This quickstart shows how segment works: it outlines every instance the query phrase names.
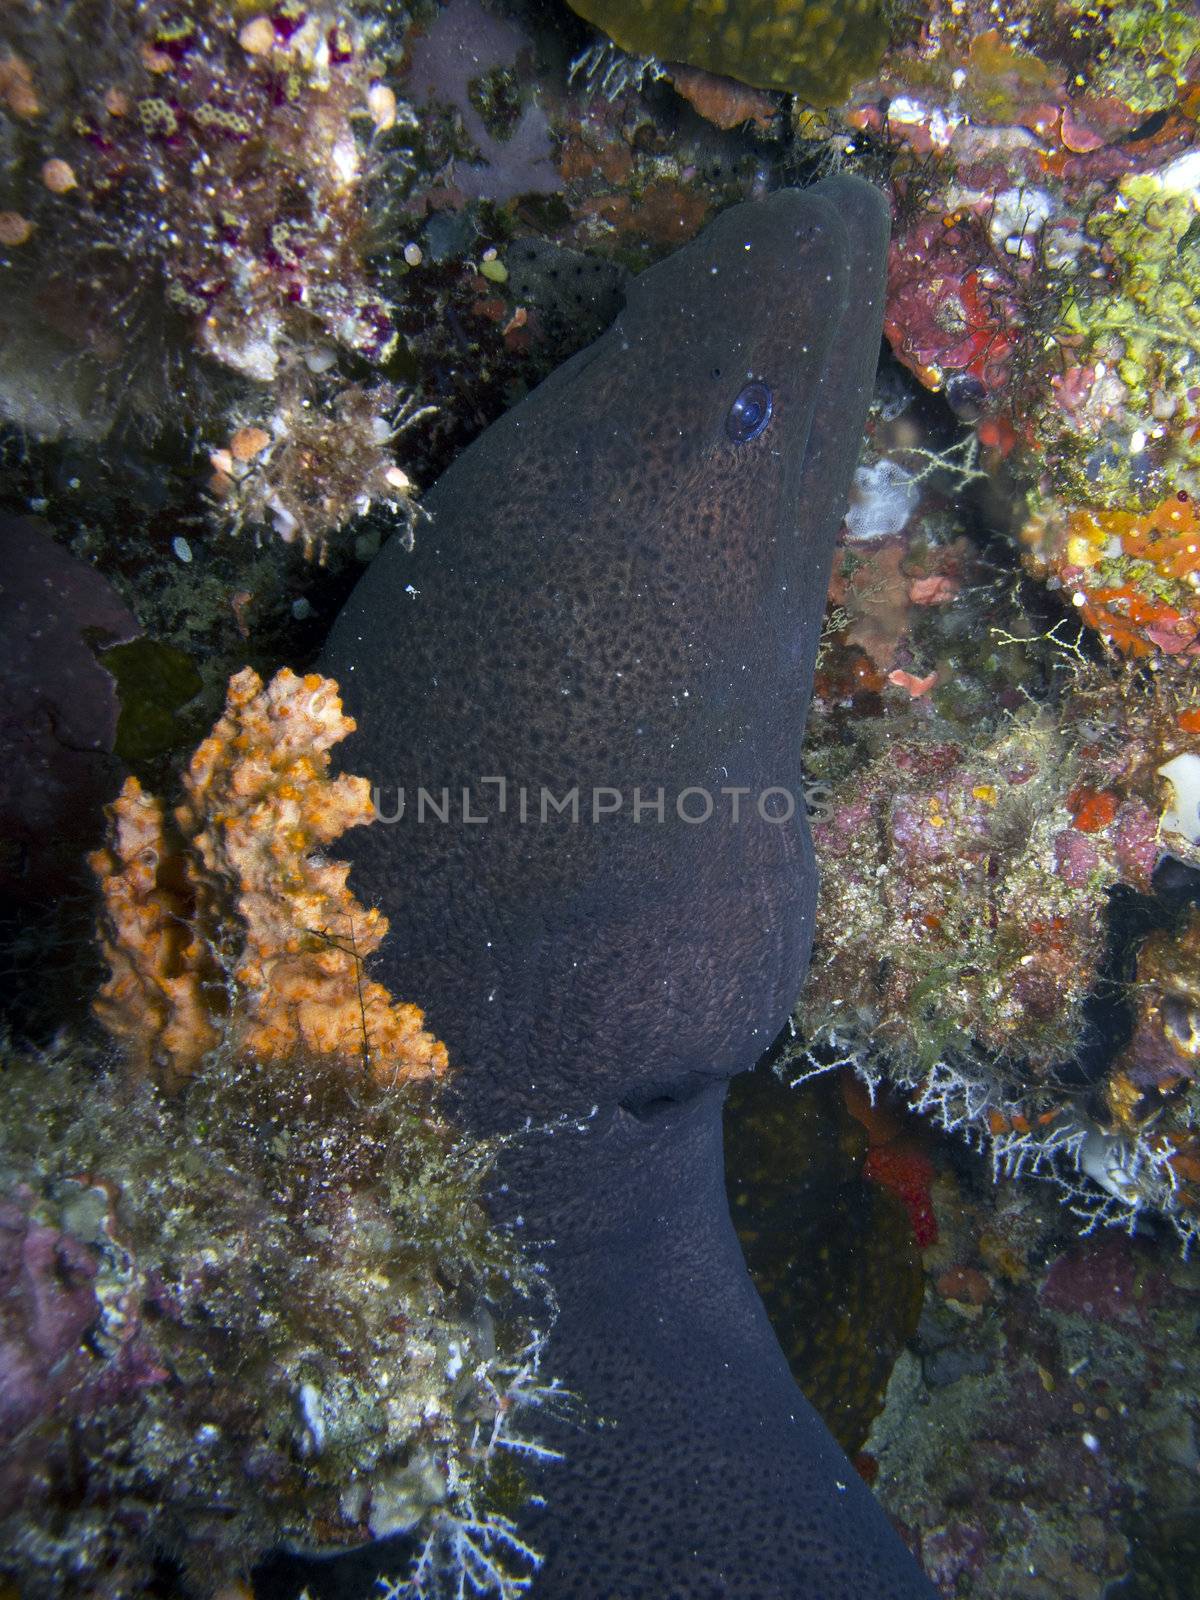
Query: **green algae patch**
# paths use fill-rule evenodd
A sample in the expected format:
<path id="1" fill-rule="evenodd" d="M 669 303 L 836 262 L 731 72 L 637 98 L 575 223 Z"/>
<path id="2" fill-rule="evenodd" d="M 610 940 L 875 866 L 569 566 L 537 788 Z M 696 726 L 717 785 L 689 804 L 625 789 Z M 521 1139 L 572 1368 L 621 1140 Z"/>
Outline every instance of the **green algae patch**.
<path id="1" fill-rule="evenodd" d="M 1100 19 L 1092 0 L 1072 0 L 1071 9 L 1078 13 L 1085 27 L 1102 26 L 1111 43 L 1101 52 L 1096 77 L 1097 87 L 1125 102 L 1133 110 L 1148 114 L 1170 107 L 1188 83 L 1188 67 L 1200 49 L 1200 19 L 1191 7 L 1179 4 L 1177 0 L 1138 0 L 1108 7 Z"/>
<path id="2" fill-rule="evenodd" d="M 143 637 L 105 651 L 101 662 L 117 683 L 120 708 L 114 746 L 115 753 L 126 762 L 139 763 L 163 754 L 186 740 L 191 731 L 180 727 L 179 711 L 201 691 L 203 681 L 191 658 L 180 649 Z"/>
<path id="3" fill-rule="evenodd" d="M 214 1053 L 178 1095 L 167 1095 L 80 1048 L 40 1055 L 0 1052 L 0 1258 L 6 1337 L 19 1362 L 4 1425 L 10 1487 L 0 1525 L 0 1571 L 29 1600 L 69 1593 L 86 1600 L 162 1591 L 175 1600 L 199 1600 L 236 1580 L 273 1544 L 328 1552 L 394 1533 L 411 1533 L 429 1571 L 452 1583 L 465 1548 L 486 1545 L 516 1592 L 538 1561 L 508 1514 L 527 1500 L 522 1462 L 551 1455 L 516 1420 L 547 1391 L 536 1377 L 548 1300 L 536 1271 L 488 1218 L 481 1194 L 499 1147 L 466 1138 L 446 1121 L 428 1085 L 380 1086 L 367 1074 L 303 1056 L 273 1066 Z"/>
<path id="4" fill-rule="evenodd" d="M 651 3 L 647 0 L 569 0 L 573 10 L 603 30 L 623 51 L 693 65 L 758 88 L 792 92 L 816 107 L 839 102 L 852 84 L 870 76 L 879 64 L 890 32 L 884 0 L 848 0 L 836 6 L 817 0 L 701 0 L 700 4 Z"/>

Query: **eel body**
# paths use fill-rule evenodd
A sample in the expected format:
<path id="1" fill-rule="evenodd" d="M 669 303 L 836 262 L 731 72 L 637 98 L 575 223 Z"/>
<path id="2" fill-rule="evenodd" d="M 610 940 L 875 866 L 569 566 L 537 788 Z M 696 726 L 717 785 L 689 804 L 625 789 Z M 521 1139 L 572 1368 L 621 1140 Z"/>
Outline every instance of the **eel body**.
<path id="1" fill-rule="evenodd" d="M 879 350 L 887 219 L 881 196 L 860 181 L 841 177 L 725 211 L 698 239 L 636 279 L 617 323 L 476 440 L 433 489 L 415 553 L 393 540 L 371 566 L 337 620 L 319 666 L 338 679 L 359 731 L 341 748 L 343 766 L 378 785 L 381 821 L 346 838 L 356 893 L 392 919 L 379 976 L 419 1005 L 452 1054 L 460 1111 L 479 1132 L 555 1125 L 518 1141 L 498 1204 L 541 1246 L 560 1305 L 546 1365 L 582 1398 L 587 1420 L 545 1428 L 567 1458 L 535 1474 L 545 1507 L 528 1513 L 521 1531 L 546 1557 L 531 1590 L 536 1600 L 896 1600 L 933 1594 L 885 1517 L 795 1385 L 746 1272 L 727 1211 L 722 1179 L 721 1106 L 729 1075 L 752 1066 L 783 1025 L 801 984 L 811 939 L 816 874 L 801 797 L 800 748 L 835 536 L 857 455 Z"/>

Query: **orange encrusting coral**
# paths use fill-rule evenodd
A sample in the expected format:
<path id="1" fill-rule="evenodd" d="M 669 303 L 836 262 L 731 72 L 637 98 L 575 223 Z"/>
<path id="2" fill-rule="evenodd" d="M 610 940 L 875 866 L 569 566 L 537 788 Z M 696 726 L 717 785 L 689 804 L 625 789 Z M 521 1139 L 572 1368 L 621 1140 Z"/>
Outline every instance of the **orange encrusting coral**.
<path id="1" fill-rule="evenodd" d="M 112 843 L 91 858 L 105 897 L 101 942 L 112 971 L 95 1004 L 103 1024 L 131 1048 L 135 1064 L 178 1087 L 228 1027 L 236 1048 L 264 1059 L 283 1059 L 298 1051 L 363 1060 L 384 1081 L 430 1076 L 447 1068 L 446 1048 L 425 1030 L 419 1008 L 395 1002 L 383 986 L 363 976 L 362 961 L 377 949 L 389 929 L 386 917 L 359 904 L 347 885 L 348 865 L 323 858 L 322 849 L 351 827 L 371 822 L 373 814 L 367 779 L 329 775 L 329 748 L 355 729 L 342 710 L 334 681 L 282 671 L 267 685 L 249 668 L 230 680 L 225 713 L 196 751 L 183 778 L 185 796 L 169 824 L 159 803 L 130 778 L 112 809 Z"/>
<path id="2" fill-rule="evenodd" d="M 1180 653 L 1196 643 L 1197 633 L 1195 626 L 1165 602 L 1140 595 L 1132 584 L 1099 588 L 1089 593 L 1080 608 L 1081 617 L 1089 626 L 1124 654 L 1140 657 L 1153 655 L 1157 646 L 1169 654 Z"/>
<path id="3" fill-rule="evenodd" d="M 124 1045 L 131 1064 L 143 1075 L 153 1072 L 156 1063 L 169 1064 L 168 1077 L 187 1075 L 220 1039 L 212 996 L 220 993 L 218 972 L 212 956 L 197 940 L 194 921 L 189 917 L 190 897 L 166 844 L 163 807 L 156 797 L 146 794 L 136 778 L 129 777 L 117 801 L 110 808 L 110 843 L 90 856 L 90 864 L 101 882 L 105 902 L 100 931 L 101 948 L 111 971 L 93 1005 L 105 1028 Z"/>
<path id="4" fill-rule="evenodd" d="M 1193 499 L 1183 493 L 1168 496 L 1148 512 L 1104 511 L 1094 508 L 1073 508 L 1063 516 L 1032 517 L 1021 534 L 1032 566 L 1056 576 L 1071 591 L 1082 620 L 1121 653 L 1133 657 L 1200 654 L 1200 522 Z"/>
<path id="5" fill-rule="evenodd" d="M 1151 562 L 1163 577 L 1187 581 L 1200 570 L 1200 529 L 1194 503 L 1189 497 L 1177 495 L 1163 501 L 1148 514 L 1110 513 L 1105 520 L 1109 527 L 1119 537 L 1126 555 Z"/>

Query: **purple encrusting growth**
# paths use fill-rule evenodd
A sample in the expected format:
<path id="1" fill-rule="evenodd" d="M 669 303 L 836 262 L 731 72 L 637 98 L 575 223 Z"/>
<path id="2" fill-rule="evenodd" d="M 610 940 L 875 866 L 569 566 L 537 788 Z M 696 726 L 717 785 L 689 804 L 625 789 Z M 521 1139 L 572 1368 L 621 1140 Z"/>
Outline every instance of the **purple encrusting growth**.
<path id="1" fill-rule="evenodd" d="M 150 1386 L 166 1383 L 170 1376 L 145 1337 L 127 1254 L 113 1236 L 111 1187 L 82 1175 L 63 1184 L 69 1194 L 62 1211 L 71 1219 L 65 1228 L 39 1219 L 41 1197 L 25 1184 L 0 1201 L 0 1480 L 0 1500 L 7 1508 L 19 1504 L 33 1481 L 50 1478 L 58 1437 L 46 1424 L 49 1417 L 78 1423 Z"/>

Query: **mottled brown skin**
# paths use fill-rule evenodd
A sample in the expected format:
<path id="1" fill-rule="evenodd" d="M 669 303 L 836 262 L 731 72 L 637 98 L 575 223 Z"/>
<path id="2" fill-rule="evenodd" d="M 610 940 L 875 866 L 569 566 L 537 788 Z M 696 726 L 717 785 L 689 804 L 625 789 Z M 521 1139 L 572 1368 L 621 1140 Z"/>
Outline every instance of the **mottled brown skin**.
<path id="1" fill-rule="evenodd" d="M 742 1262 L 723 1195 L 720 1111 L 728 1076 L 753 1064 L 783 1024 L 801 983 L 811 935 L 816 875 L 802 805 L 786 826 L 762 820 L 753 799 L 769 786 L 800 792 L 799 753 L 834 539 L 855 462 L 878 353 L 887 223 L 881 196 L 857 180 L 839 178 L 724 213 L 699 239 L 636 280 L 617 324 L 482 436 L 435 487 L 414 555 L 394 541 L 371 567 L 336 623 L 320 667 L 337 678 L 360 730 L 340 750 L 344 766 L 382 785 L 385 814 L 404 785 L 406 817 L 348 835 L 356 894 L 381 905 L 393 923 L 379 976 L 426 1008 L 428 1025 L 449 1045 L 461 1111 L 481 1131 L 577 1117 L 581 1125 L 530 1135 L 507 1163 L 498 1207 L 542 1245 L 561 1308 L 547 1364 L 585 1399 L 586 1427 L 547 1426 L 568 1459 L 536 1475 L 547 1504 L 523 1525 L 547 1560 L 531 1592 L 548 1600 L 926 1596 L 931 1592 L 869 1494 L 796 1388 Z M 614 787 L 625 808 L 606 820 L 519 822 L 515 785 L 533 792 Z M 730 405 L 750 378 L 770 385 L 775 411 L 761 437 L 737 444 L 725 432 Z M 472 793 L 479 824 L 414 820 L 415 785 Z M 749 789 L 736 827 L 727 800 L 700 826 L 678 820 L 672 799 L 687 787 Z M 666 789 L 666 820 L 631 820 L 633 786 Z M 484 776 L 510 781 L 505 815 Z"/>

